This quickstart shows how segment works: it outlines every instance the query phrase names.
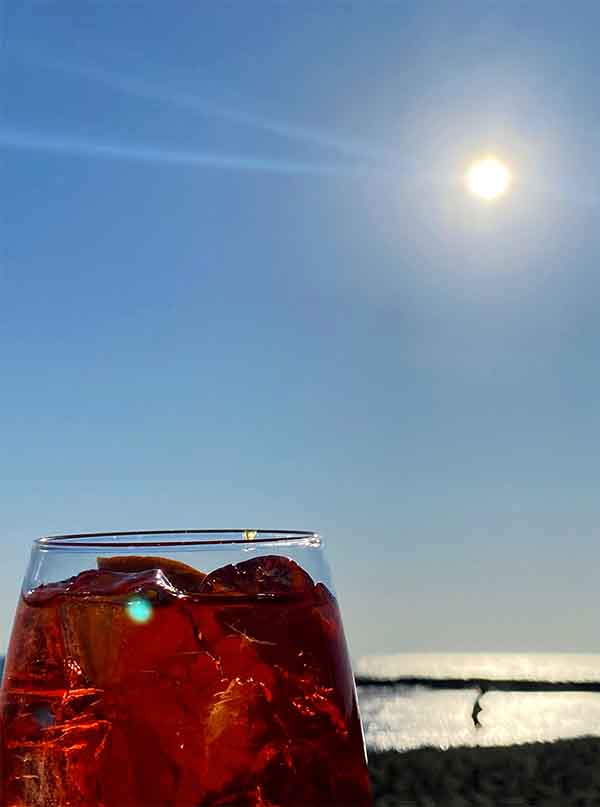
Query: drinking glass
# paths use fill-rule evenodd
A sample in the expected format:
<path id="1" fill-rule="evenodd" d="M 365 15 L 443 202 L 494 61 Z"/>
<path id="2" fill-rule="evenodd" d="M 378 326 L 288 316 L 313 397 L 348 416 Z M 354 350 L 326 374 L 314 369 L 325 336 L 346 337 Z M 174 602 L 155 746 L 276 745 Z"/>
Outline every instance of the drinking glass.
<path id="1" fill-rule="evenodd" d="M 194 530 L 66 535 L 41 538 L 34 543 L 10 642 L 0 696 L 0 807 L 369 807 L 372 803 L 356 695 L 340 614 L 319 536 L 313 533 L 245 530 Z"/>

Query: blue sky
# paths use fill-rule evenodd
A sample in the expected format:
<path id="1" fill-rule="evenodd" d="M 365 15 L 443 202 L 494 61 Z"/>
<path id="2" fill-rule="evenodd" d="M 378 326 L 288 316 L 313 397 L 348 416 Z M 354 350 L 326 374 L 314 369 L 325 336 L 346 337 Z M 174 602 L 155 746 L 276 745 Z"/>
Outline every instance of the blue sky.
<path id="1" fill-rule="evenodd" d="M 0 650 L 5 645 L 30 542 L 40 534 L 111 529 L 248 526 L 318 529 L 325 535 L 353 653 L 411 650 L 596 650 L 600 457 L 598 273 L 600 191 L 598 6 L 586 2 L 569 11 L 560 3 L 261 3 L 40 2 L 2 0 L 0 66 L 0 438 Z M 515 180 L 508 195 L 490 206 L 465 193 L 463 176 L 470 161 L 491 152 L 508 162 Z"/>

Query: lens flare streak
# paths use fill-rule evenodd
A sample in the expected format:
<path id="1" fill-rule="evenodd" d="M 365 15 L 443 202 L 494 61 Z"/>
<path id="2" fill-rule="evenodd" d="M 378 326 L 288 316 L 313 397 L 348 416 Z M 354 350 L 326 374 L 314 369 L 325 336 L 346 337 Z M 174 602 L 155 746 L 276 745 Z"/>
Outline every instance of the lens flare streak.
<path id="1" fill-rule="evenodd" d="M 140 624 L 146 624 L 152 619 L 153 613 L 153 608 L 150 602 L 143 598 L 139 597 L 131 600 L 127 603 L 126 609 L 128 615 L 133 622 Z"/>

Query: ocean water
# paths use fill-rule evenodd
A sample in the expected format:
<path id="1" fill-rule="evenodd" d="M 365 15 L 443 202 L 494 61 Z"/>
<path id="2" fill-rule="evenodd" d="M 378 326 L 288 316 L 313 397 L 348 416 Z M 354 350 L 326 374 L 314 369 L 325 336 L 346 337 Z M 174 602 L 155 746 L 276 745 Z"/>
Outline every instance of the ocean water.
<path id="1" fill-rule="evenodd" d="M 600 692 L 547 692 L 489 691 L 482 695 L 478 689 L 438 690 L 420 686 L 359 686 L 359 697 L 366 742 L 370 748 L 407 750 L 424 746 L 447 748 L 463 745 L 495 746 L 532 742 L 546 742 L 583 736 L 600 736 Z M 480 679 L 512 681 L 600 683 L 600 654 L 451 654 L 423 653 L 373 656 L 360 659 L 355 663 L 355 673 L 362 679 L 430 678 L 435 680 L 454 679 Z M 476 727 L 473 718 L 473 708 L 478 698 L 481 711 L 476 715 L 481 727 Z"/>

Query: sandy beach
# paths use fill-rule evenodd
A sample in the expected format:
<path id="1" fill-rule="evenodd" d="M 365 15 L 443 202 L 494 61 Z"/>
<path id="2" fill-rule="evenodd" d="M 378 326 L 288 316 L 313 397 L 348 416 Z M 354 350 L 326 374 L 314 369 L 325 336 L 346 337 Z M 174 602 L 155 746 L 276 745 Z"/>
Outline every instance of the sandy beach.
<path id="1" fill-rule="evenodd" d="M 369 761 L 374 789 L 375 807 L 600 807 L 600 738 L 582 738 L 555 742 L 487 748 L 465 747 L 446 750 L 424 748 L 401 753 L 395 751 L 369 752 Z"/>

